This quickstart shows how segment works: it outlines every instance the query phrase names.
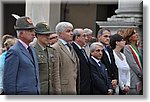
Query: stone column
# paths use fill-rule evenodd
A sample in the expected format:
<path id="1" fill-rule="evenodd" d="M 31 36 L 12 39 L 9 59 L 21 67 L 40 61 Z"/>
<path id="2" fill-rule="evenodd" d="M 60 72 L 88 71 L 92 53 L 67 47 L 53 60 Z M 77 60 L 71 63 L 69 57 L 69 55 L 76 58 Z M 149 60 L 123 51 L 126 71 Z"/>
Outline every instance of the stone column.
<path id="1" fill-rule="evenodd" d="M 100 21 L 95 22 L 99 25 L 100 28 L 106 27 L 104 28 L 109 28 L 112 32 L 112 34 L 115 34 L 119 28 L 120 29 L 121 29 L 129 27 L 133 27 L 138 28 L 140 24 L 141 26 L 143 22 L 142 19 L 142 7 L 141 9 L 142 2 L 141 4 L 142 0 L 132 0 L 134 1 L 127 0 L 118 0 L 118 9 L 114 12 L 118 15 L 114 15 L 110 18 L 107 18 L 107 21 L 102 22 Z"/>
<path id="2" fill-rule="evenodd" d="M 61 3 L 59 2 L 52 2 L 54 3 L 50 3 L 50 11 L 49 20 L 50 28 L 53 32 L 55 29 L 55 27 L 58 22 L 60 22 L 60 18 L 61 10 L 60 12 L 61 8 Z"/>
<path id="3" fill-rule="evenodd" d="M 57 3 L 52 2 L 49 0 L 44 0 L 46 1 L 40 0 L 34 1 L 30 0 L 26 0 L 26 16 L 27 16 L 31 17 L 34 24 L 35 25 L 39 22 L 45 21 L 46 22 L 50 25 L 50 30 L 51 30 L 55 31 L 54 30 L 56 23 L 60 21 L 60 1 L 57 1 Z"/>
<path id="4" fill-rule="evenodd" d="M 141 0 L 118 0 L 118 10 L 116 12 L 117 14 L 121 13 L 119 14 L 127 13 L 125 14 L 133 13 L 130 15 L 133 15 L 135 13 L 140 13 L 141 11 L 140 5 L 139 4 L 143 1 Z"/>

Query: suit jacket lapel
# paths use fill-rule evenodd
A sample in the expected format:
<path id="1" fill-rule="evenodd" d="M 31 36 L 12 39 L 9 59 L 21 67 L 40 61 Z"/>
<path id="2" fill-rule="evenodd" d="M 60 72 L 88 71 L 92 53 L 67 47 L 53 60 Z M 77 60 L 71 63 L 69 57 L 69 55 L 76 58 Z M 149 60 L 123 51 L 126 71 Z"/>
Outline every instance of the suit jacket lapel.
<path id="1" fill-rule="evenodd" d="M 58 43 L 61 48 L 70 58 L 74 63 L 75 61 L 73 58 L 73 57 L 64 45 L 58 40 Z M 73 48 L 72 49 L 73 51 Z"/>
<path id="2" fill-rule="evenodd" d="M 100 70 L 102 69 L 100 69 L 98 64 L 96 62 L 91 56 L 90 58 L 92 62 L 91 64 L 93 64 L 96 68 L 96 69 L 99 74 L 100 75 L 105 79 L 104 73 L 101 71 Z"/>
<path id="3" fill-rule="evenodd" d="M 80 50 L 78 46 L 77 48 L 77 46 L 73 41 L 72 45 L 74 49 L 78 55 L 78 56 L 82 56 L 82 59 L 83 57 L 85 61 L 86 60 L 87 65 L 89 61 L 87 54 L 85 57 L 82 51 L 81 52 L 81 48 Z M 88 58 L 85 58 L 86 57 Z"/>
<path id="4" fill-rule="evenodd" d="M 103 57 L 102 55 L 103 59 L 108 60 L 106 61 L 110 66 L 110 62 L 106 53 L 103 48 Z"/>
<path id="5" fill-rule="evenodd" d="M 31 48 L 33 55 L 33 59 L 31 58 L 33 62 L 33 65 L 35 61 L 36 63 L 37 57 L 36 59 L 36 54 L 33 47 L 31 47 Z"/>
<path id="6" fill-rule="evenodd" d="M 24 49 L 26 48 L 18 41 L 18 44 L 23 54 L 29 58 L 34 65 L 34 62 L 31 55 L 30 54 L 27 50 L 28 49 Z M 33 51 L 32 50 L 32 52 L 33 52 Z"/>

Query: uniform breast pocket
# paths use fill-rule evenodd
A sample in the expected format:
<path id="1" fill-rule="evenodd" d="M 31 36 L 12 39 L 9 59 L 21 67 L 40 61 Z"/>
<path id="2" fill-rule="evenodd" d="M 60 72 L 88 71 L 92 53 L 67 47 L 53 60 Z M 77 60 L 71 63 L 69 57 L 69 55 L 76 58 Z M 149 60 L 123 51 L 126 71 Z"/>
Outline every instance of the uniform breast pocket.
<path id="1" fill-rule="evenodd" d="M 57 58 L 52 54 L 50 54 L 50 58 L 51 62 L 55 62 L 55 58 Z"/>
<path id="2" fill-rule="evenodd" d="M 45 59 L 39 59 L 38 62 L 39 70 L 40 74 L 46 74 L 48 71 L 47 64 L 48 64 Z"/>
<path id="3" fill-rule="evenodd" d="M 38 63 L 40 64 L 44 63 L 42 64 L 47 63 L 45 56 L 41 55 L 38 55 Z"/>

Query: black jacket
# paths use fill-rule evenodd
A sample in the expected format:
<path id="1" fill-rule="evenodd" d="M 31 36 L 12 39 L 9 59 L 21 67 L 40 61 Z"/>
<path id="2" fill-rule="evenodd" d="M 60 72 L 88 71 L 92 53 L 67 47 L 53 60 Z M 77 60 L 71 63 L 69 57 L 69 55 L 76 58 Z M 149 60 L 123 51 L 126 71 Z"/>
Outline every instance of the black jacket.
<path id="1" fill-rule="evenodd" d="M 116 79 L 118 80 L 118 69 L 115 63 L 115 61 L 112 49 L 109 47 L 107 47 L 108 52 L 110 56 L 111 62 L 110 64 L 110 62 L 107 55 L 103 49 L 103 55 L 101 59 L 102 63 L 105 65 L 108 70 L 108 75 L 109 75 L 111 80 Z"/>
<path id="2" fill-rule="evenodd" d="M 80 76 L 79 81 L 80 79 L 79 83 L 80 81 L 80 93 L 78 94 L 85 95 L 91 94 L 91 76 L 90 71 L 91 73 L 90 68 L 89 58 L 88 61 L 84 56 L 82 52 L 77 45 L 73 42 L 72 45 L 74 49 L 78 56 L 80 64 L 80 72 L 79 70 L 78 76 Z"/>
<path id="3" fill-rule="evenodd" d="M 108 91 L 108 89 L 112 89 L 111 81 L 108 77 L 107 69 L 104 64 L 100 65 L 104 67 L 105 71 L 104 72 L 100 69 L 103 67 L 100 67 L 94 59 L 90 57 L 89 59 L 91 64 L 91 73 L 93 85 L 92 83 L 93 87 L 92 85 L 92 94 L 97 95 L 95 94 L 100 95 L 107 95 Z M 105 75 L 106 73 L 106 77 Z"/>

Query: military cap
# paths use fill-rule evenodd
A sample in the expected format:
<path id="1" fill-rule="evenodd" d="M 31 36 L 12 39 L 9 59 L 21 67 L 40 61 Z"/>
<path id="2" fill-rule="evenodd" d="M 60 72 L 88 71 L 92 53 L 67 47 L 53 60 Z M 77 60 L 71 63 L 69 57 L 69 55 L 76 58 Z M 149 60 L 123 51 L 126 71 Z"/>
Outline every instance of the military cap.
<path id="1" fill-rule="evenodd" d="M 50 29 L 47 23 L 45 22 L 39 22 L 41 23 L 37 23 L 35 29 L 35 33 L 38 34 L 51 34 L 55 32 L 51 31 L 50 30 Z"/>
<path id="2" fill-rule="evenodd" d="M 23 30 L 34 29 L 35 28 L 33 24 L 31 19 L 28 17 L 24 17 L 26 16 L 22 17 L 21 17 L 17 19 L 16 24 L 14 27 L 15 30 Z"/>

